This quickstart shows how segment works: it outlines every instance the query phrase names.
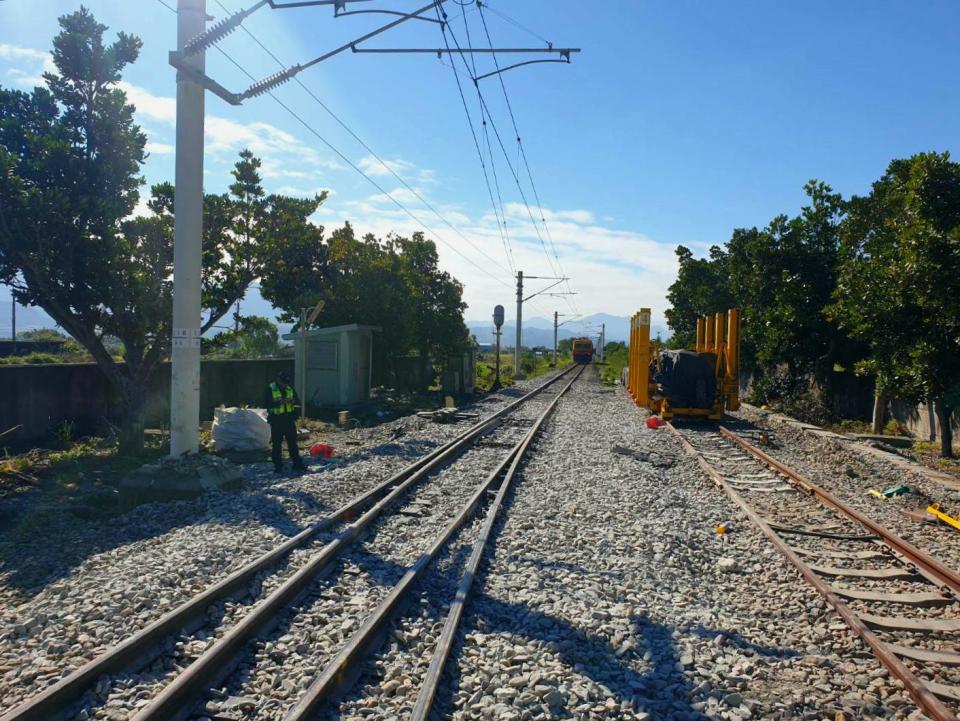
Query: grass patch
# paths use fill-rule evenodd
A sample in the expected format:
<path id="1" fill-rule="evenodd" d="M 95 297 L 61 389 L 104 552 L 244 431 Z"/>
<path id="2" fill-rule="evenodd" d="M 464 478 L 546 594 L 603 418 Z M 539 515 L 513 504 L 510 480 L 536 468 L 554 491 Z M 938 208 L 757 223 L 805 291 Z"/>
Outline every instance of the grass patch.
<path id="1" fill-rule="evenodd" d="M 525 379 L 532 379 L 549 373 L 555 369 L 552 363 L 552 355 L 546 356 L 536 356 L 531 353 L 524 353 L 521 357 L 521 370 Z M 496 359 L 494 354 L 481 354 L 476 365 L 477 370 L 476 389 L 486 392 L 491 390 L 496 377 Z M 502 388 L 514 385 L 514 361 L 513 354 L 502 353 L 500 357 L 500 380 Z M 557 367 L 562 368 L 572 362 L 572 356 L 568 353 L 564 354 L 560 353 L 557 358 Z"/>
<path id="2" fill-rule="evenodd" d="M 74 490 L 82 483 L 116 486 L 124 475 L 143 464 L 159 458 L 164 452 L 164 440 L 146 436 L 144 454 L 136 457 L 118 456 L 116 443 L 103 438 L 89 437 L 66 443 L 63 438 L 57 439 L 61 449 L 36 448 L 0 459 L 0 497 L 34 489 L 69 492 Z"/>
<path id="3" fill-rule="evenodd" d="M 620 344 L 614 348 L 611 343 L 606 346 L 605 365 L 597 366 L 600 370 L 599 377 L 602 383 L 613 386 L 620 382 L 622 370 L 628 365 L 629 359 L 629 352 L 626 346 Z"/>

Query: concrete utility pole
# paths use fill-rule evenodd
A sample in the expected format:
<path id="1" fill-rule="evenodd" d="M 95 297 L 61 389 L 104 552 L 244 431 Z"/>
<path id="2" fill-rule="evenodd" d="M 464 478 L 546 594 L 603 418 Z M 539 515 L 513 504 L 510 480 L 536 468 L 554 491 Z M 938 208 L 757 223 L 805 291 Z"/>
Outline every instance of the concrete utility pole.
<path id="1" fill-rule="evenodd" d="M 199 414 L 201 297 L 203 197 L 204 125 L 205 106 L 204 87 L 186 76 L 182 71 L 177 74 L 175 205 L 174 285 L 173 294 L 171 412 L 170 426 L 171 432 L 170 455 L 174 457 L 197 452 L 199 448 Z M 178 0 L 178 50 L 182 52 L 189 41 L 204 32 L 207 18 L 206 0 Z M 205 72 L 205 53 L 201 51 L 185 57 L 182 62 L 201 73 Z"/>
<path id="2" fill-rule="evenodd" d="M 601 325 L 600 344 L 599 354 L 601 364 L 605 359 L 605 323 Z"/>
<path id="3" fill-rule="evenodd" d="M 521 345 L 522 333 L 522 315 L 523 293 L 523 271 L 517 271 L 517 282 L 516 337 L 514 357 L 514 378 L 518 379 L 522 377 L 520 366 Z"/>

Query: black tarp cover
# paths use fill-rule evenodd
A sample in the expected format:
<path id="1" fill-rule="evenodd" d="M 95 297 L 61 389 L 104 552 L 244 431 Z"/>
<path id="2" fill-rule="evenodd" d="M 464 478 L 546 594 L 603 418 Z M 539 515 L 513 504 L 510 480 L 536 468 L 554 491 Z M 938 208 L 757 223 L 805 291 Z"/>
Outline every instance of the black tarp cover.
<path id="1" fill-rule="evenodd" d="M 662 395 L 669 399 L 671 406 L 681 408 L 711 408 L 716 395 L 716 381 L 714 373 L 715 357 L 711 354 L 702 355 L 689 350 L 666 350 L 661 353 L 661 369 L 653 375 Z"/>

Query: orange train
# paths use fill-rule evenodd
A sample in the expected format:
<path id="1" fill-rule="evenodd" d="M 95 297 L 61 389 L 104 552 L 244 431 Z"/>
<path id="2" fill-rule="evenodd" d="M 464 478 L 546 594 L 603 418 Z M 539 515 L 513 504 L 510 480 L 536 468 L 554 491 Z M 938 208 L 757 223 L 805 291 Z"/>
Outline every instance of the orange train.
<path id="1" fill-rule="evenodd" d="M 592 361 L 594 353 L 594 346 L 592 340 L 588 338 L 580 338 L 572 340 L 572 353 L 574 362 L 580 364 L 588 364 Z"/>

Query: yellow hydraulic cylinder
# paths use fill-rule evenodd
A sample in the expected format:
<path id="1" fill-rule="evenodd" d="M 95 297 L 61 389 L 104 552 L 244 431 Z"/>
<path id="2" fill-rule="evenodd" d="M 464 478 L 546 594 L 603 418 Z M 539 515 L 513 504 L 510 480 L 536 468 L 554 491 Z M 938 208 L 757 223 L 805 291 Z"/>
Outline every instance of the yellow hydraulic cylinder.
<path id="1" fill-rule="evenodd" d="M 740 344 L 740 318 L 738 309 L 729 309 L 727 316 L 727 328 L 725 348 L 726 367 L 724 381 L 724 389 L 727 396 L 727 410 L 735 410 L 739 409 L 739 366 Z"/>
<path id="2" fill-rule="evenodd" d="M 715 376 L 718 381 L 722 381 L 722 374 L 725 363 L 725 348 L 724 344 L 725 334 L 725 314 L 721 312 L 717 312 L 713 320 L 715 328 L 715 332 L 716 364 Z"/>
<path id="3" fill-rule="evenodd" d="M 695 352 L 703 352 L 705 344 L 704 331 L 704 318 L 698 318 L 697 321 L 696 331 Z"/>
<path id="4" fill-rule="evenodd" d="M 705 338 L 704 347 L 702 352 L 715 352 L 715 326 L 710 316 L 705 316 L 703 319 L 703 323 L 705 327 Z"/>
<path id="5" fill-rule="evenodd" d="M 636 361 L 638 366 L 637 379 L 637 386 L 634 397 L 638 405 L 645 406 L 649 405 L 649 372 L 651 357 L 650 330 L 651 314 L 650 308 L 642 308 L 637 315 L 636 333 L 637 337 L 637 357 Z"/>

